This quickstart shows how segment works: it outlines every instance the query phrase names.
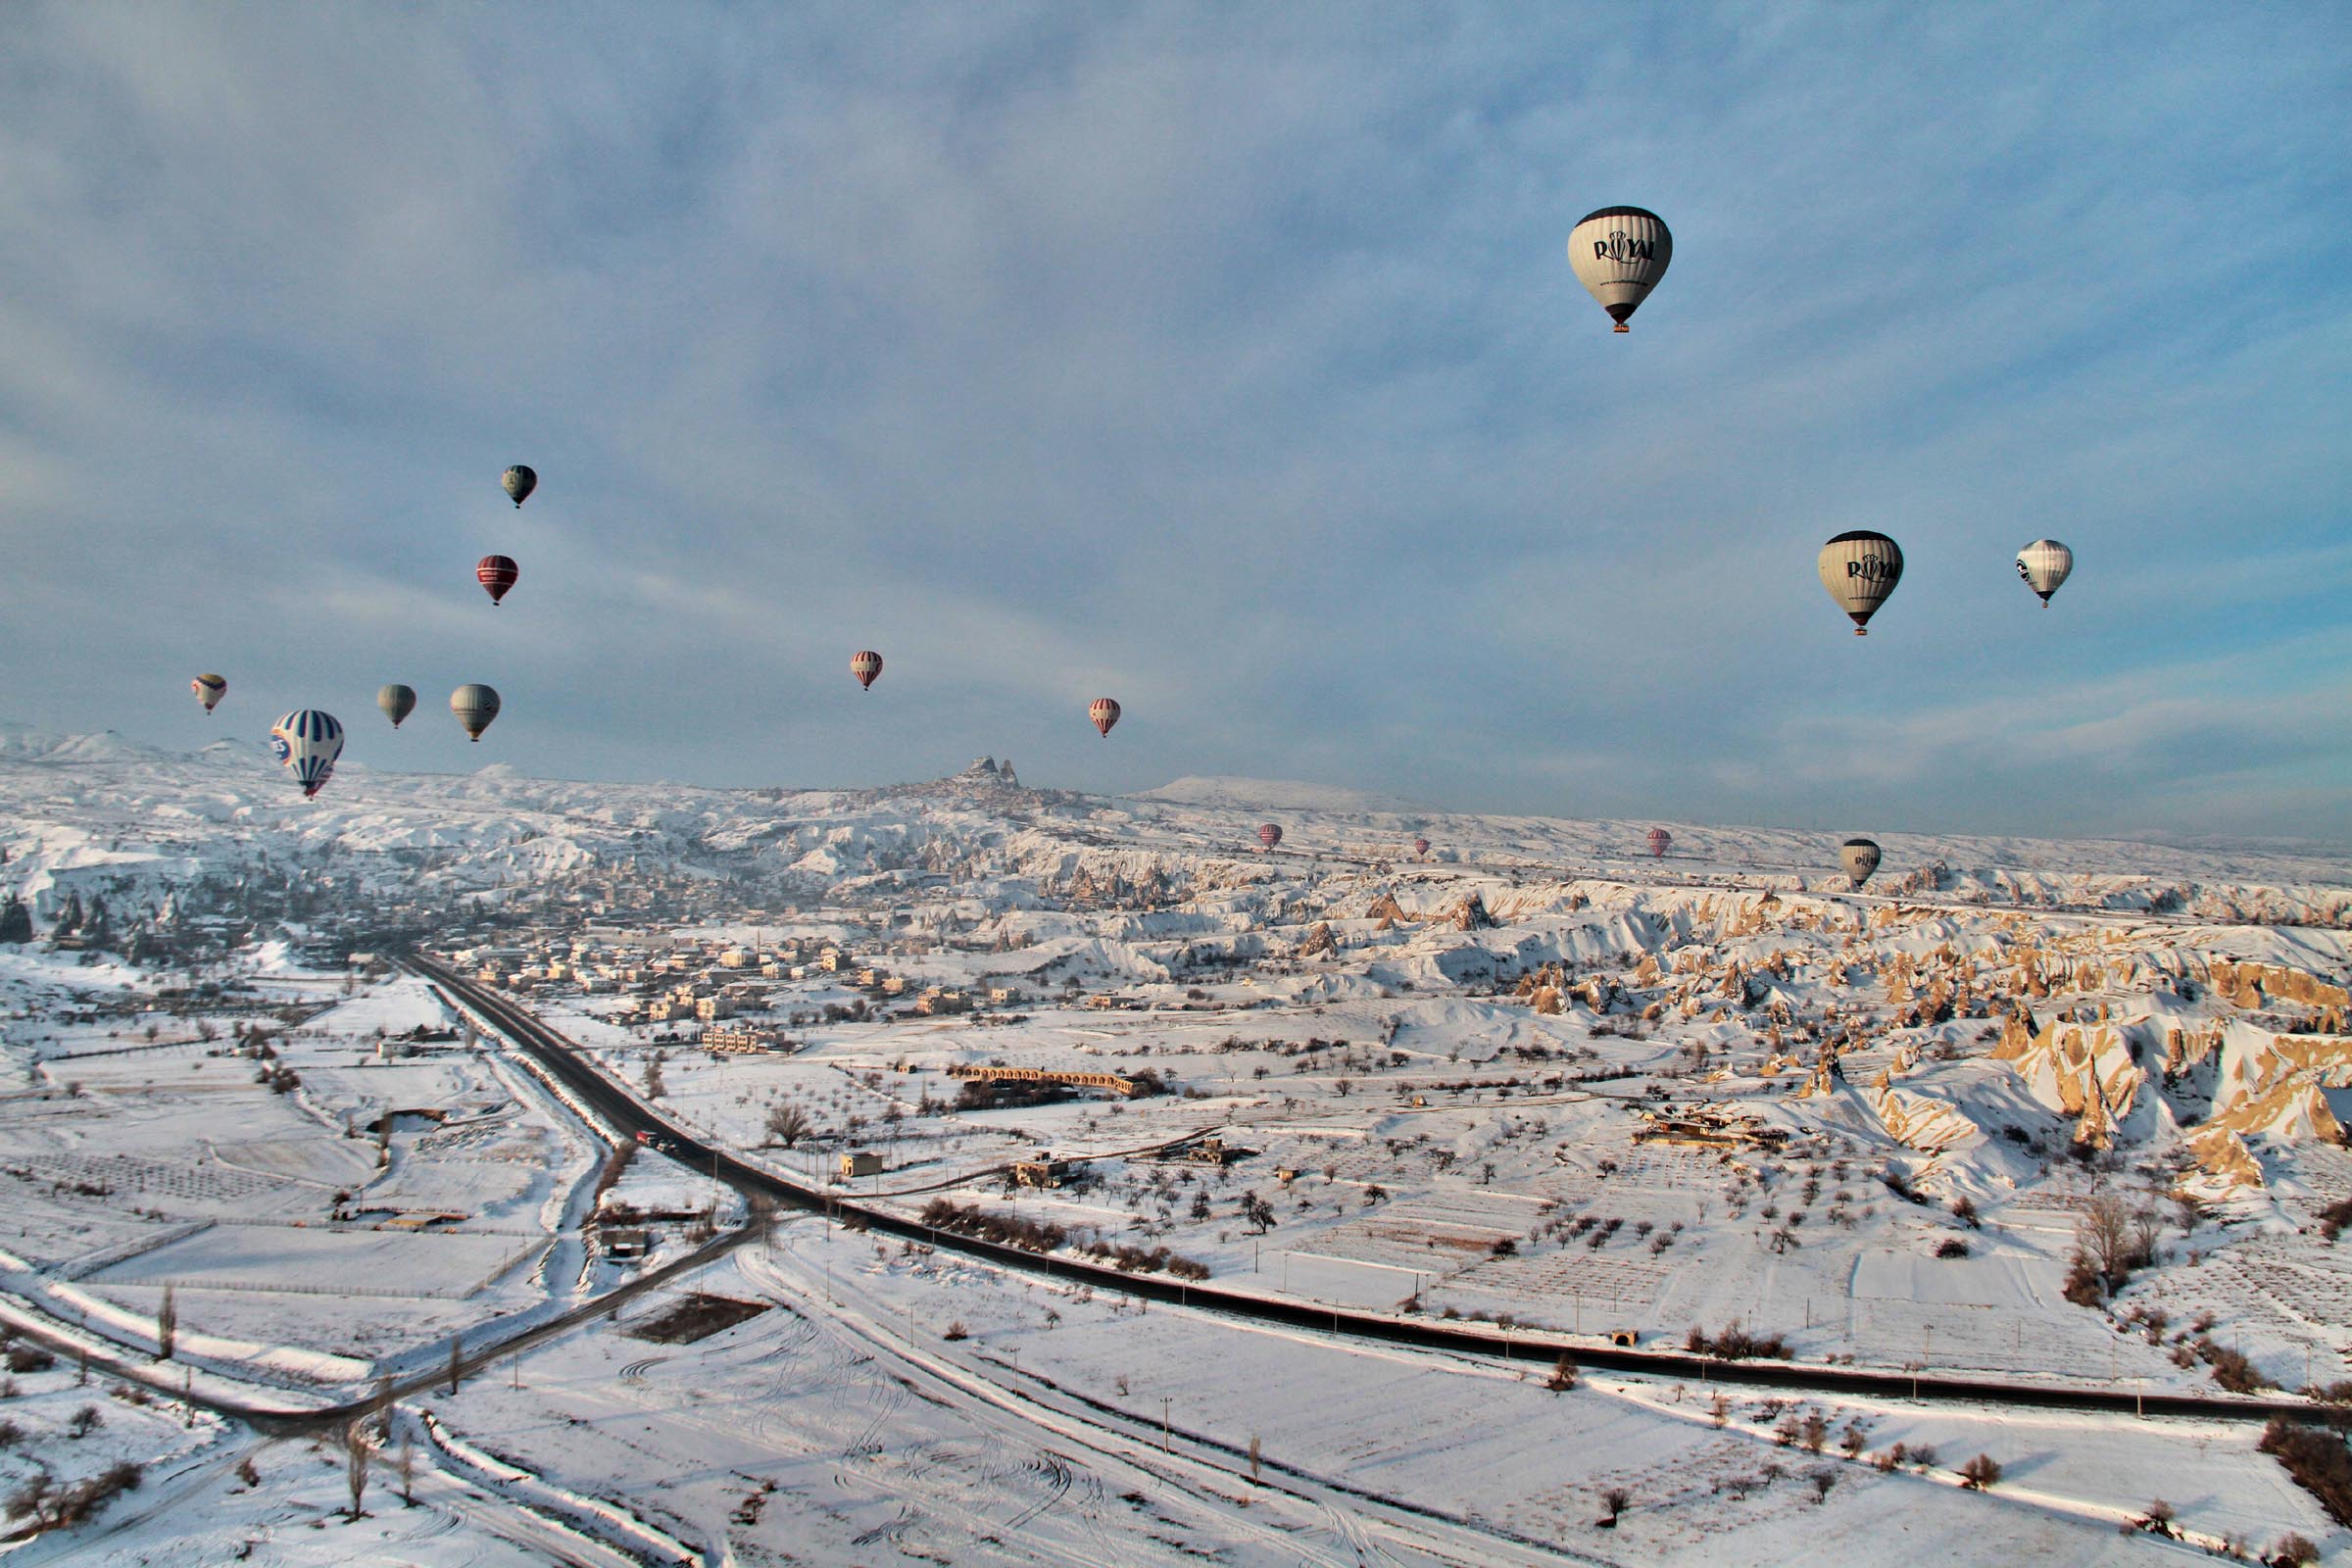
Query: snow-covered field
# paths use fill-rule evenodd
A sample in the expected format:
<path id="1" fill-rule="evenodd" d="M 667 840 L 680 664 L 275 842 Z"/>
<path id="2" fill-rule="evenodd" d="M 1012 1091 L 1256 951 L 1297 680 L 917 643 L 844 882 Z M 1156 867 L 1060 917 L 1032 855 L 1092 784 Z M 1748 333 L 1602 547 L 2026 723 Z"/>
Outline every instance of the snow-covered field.
<path id="1" fill-rule="evenodd" d="M 2130 1391 L 2298 1390 L 2352 1378 L 2352 1252 L 2328 1239 L 2352 1201 L 2351 870 L 2321 849 L 1880 836 L 1886 866 L 1855 894 L 1814 835 L 1675 824 L 1671 856 L 1640 854 L 1644 824 L 1461 817 L 1312 787 L 1194 779 L 1126 801 L 1020 789 L 988 770 L 899 791 L 780 794 L 352 773 L 310 807 L 234 742 L 190 758 L 13 732 L 0 752 L 0 886 L 26 900 L 38 940 L 0 947 L 0 1285 L 17 1308 L 152 1361 L 169 1289 L 180 1363 L 222 1386 L 342 1400 L 598 1300 L 743 1216 L 738 1197 L 649 1150 L 623 1164 L 562 1093 L 382 956 L 419 943 L 507 987 L 665 1115 L 800 1180 L 827 1180 L 851 1152 L 878 1161 L 840 1190 L 910 1215 L 941 1200 L 1033 1226 L 1055 1246 L 1156 1249 L 1227 1289 L 1402 1314 L 1506 1323 L 1546 1345 L 1679 1345 L 1693 1328 L 1779 1336 L 1793 1360 Z M 400 1408 L 417 1504 L 388 1503 L 389 1449 L 365 1520 L 333 1524 L 344 1456 L 277 1442 L 257 1486 L 230 1474 L 252 1434 L 218 1421 L 200 1458 L 127 1417 L 120 1433 L 184 1479 L 170 1510 L 120 1498 L 84 1533 L 151 1560 L 235 1549 L 411 1560 L 1005 1561 L 1879 1561 L 1895 1542 L 1953 1560 L 2118 1561 L 2152 1548 L 2118 1529 L 2163 1496 L 2192 1543 L 2352 1542 L 2254 1446 L 2260 1428 L 1973 1407 L 1778 1401 L 1623 1375 L 1548 1390 L 1549 1352 L 1512 1366 L 1254 1329 L 977 1267 L 803 1220 Z M 644 1339 L 692 1291 L 753 1313 L 703 1338 Z M 1125 1093 L 976 1083 L 984 1072 L 1116 1075 Z M 616 1261 L 592 1215 L 646 1224 L 649 1262 Z M 1959 1489 L 1953 1470 L 1980 1451 L 2004 1469 L 1988 1496 Z M 2077 1262 L 2102 1216 L 2116 1254 L 2103 1282 Z M 700 1048 L 722 1025 L 775 1036 L 749 1054 Z M 1010 1165 L 1048 1154 L 1057 1186 L 1015 1186 Z M 1249 848 L 1264 819 L 1287 828 L 1279 854 Z"/>

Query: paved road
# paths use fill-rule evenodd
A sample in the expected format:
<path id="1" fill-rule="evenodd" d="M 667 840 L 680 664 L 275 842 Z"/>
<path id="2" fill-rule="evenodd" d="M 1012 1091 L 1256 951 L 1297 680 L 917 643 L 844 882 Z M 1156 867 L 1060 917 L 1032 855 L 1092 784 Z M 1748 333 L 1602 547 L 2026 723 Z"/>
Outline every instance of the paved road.
<path id="1" fill-rule="evenodd" d="M 386 1398 L 380 1392 L 342 1403 L 307 1409 L 248 1402 L 184 1387 L 169 1363 L 91 1350 L 86 1363 L 93 1372 L 137 1383 L 169 1396 L 246 1423 L 259 1432 L 274 1437 L 299 1437 L 331 1430 L 375 1410 Z M 497 1338 L 495 1325 L 467 1350 L 461 1340 L 460 1377 L 472 1378 L 507 1356 L 535 1346 L 708 1263 L 736 1247 L 764 1233 L 764 1223 L 756 1219 L 567 1311 L 518 1333 Z M 395 1381 L 388 1392 L 394 1401 L 446 1385 L 449 1373 L 446 1359 L 431 1368 Z M 19 1336 L 40 1342 L 68 1359 L 81 1356 L 85 1342 L 35 1324 L 14 1325 Z"/>
<path id="2" fill-rule="evenodd" d="M 417 956 L 405 960 L 512 1039 L 595 1112 L 628 1137 L 643 1131 L 673 1140 L 677 1156 L 754 1197 L 850 1219 L 868 1228 L 988 1260 L 1000 1266 L 1201 1310 L 1386 1343 L 1547 1364 L 1566 1351 L 1581 1365 L 1660 1377 L 1876 1397 L 2094 1410 L 2126 1415 L 2181 1416 L 2247 1422 L 2281 1416 L 2317 1422 L 2325 1409 L 2303 1399 L 2177 1394 L 2149 1394 L 1762 1361 L 1726 1362 L 1679 1351 L 1601 1347 L 1538 1332 L 1507 1335 L 1486 1326 L 1373 1315 L 1142 1275 L 944 1232 L 750 1164 L 662 1116 L 592 1066 L 570 1041 L 511 1001 L 472 983 L 436 961 Z"/>

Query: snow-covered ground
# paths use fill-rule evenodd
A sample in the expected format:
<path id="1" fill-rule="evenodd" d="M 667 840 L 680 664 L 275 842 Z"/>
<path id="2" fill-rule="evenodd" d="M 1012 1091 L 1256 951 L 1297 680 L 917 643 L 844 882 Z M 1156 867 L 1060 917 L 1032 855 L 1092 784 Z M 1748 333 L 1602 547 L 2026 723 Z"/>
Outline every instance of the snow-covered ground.
<path id="1" fill-rule="evenodd" d="M 1881 835 L 1886 865 L 1855 894 L 1815 835 L 1676 824 L 1670 856 L 1642 853 L 1645 824 L 1457 816 L 1320 787 L 1192 779 L 1126 801 L 1020 789 L 990 768 L 901 791 L 774 793 L 345 773 L 312 806 L 236 742 L 189 758 L 15 731 L 0 746 L 0 889 L 23 898 L 43 940 L 0 947 L 0 1286 L 17 1311 L 151 1358 L 169 1289 L 180 1369 L 294 1401 L 350 1398 L 624 1287 L 743 1215 L 737 1196 L 650 1150 L 622 1163 L 564 1095 L 416 978 L 342 965 L 417 941 L 496 977 L 667 1116 L 800 1180 L 828 1180 L 851 1152 L 880 1160 L 840 1190 L 911 1215 L 940 1200 L 1039 1226 L 1062 1248 L 1155 1248 L 1226 1288 L 1400 1314 L 1504 1322 L 1548 1344 L 1679 1344 L 1693 1327 L 1780 1336 L 1794 1361 L 2153 1392 L 2215 1392 L 2217 1374 L 2291 1391 L 2352 1378 L 2352 1254 L 2325 1235 L 2350 1218 L 2352 871 L 2325 850 Z M 1905 1541 L 1947 1560 L 2116 1560 L 2150 1549 L 2117 1529 L 2162 1495 L 2196 1542 L 2352 1541 L 2253 1446 L 2260 1429 L 1941 1406 L 1779 1403 L 1624 1376 L 1547 1390 L 1547 1371 L 1267 1331 L 1048 1285 L 802 1221 L 400 1411 L 418 1499 L 337 1524 L 343 1455 L 275 1443 L 257 1487 L 231 1473 L 255 1439 L 230 1420 L 192 1450 L 139 1413 L 105 1428 L 181 1478 L 172 1509 L 120 1499 L 86 1533 L 152 1560 L 235 1549 L 414 1560 L 1003 1561 L 1875 1561 Z M 719 1054 L 647 1004 L 724 995 L 771 1049 Z M 981 1095 L 975 1072 L 1117 1074 L 1146 1092 Z M 673 1344 L 640 1338 L 693 1291 L 745 1303 L 743 1320 Z M 616 1260 L 592 1215 L 652 1215 L 649 1262 Z M 2076 1259 L 2100 1215 L 2128 1259 L 2085 1290 Z M 1958 1490 L 1951 1471 L 1979 1451 L 2004 1466 L 1990 1496 Z M 1058 1186 L 1014 1187 L 1008 1167 L 1049 1152 Z M 1826 1453 L 1775 1437 L 1816 1413 Z M 1880 1468 L 1898 1442 L 1938 1461 Z"/>

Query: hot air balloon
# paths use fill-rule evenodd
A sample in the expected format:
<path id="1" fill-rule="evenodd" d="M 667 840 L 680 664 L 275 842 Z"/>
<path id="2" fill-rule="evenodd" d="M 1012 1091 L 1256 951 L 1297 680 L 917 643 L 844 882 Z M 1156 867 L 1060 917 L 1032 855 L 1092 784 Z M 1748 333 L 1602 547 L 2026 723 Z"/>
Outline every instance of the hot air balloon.
<path id="1" fill-rule="evenodd" d="M 1872 839 L 1857 837 L 1844 842 L 1840 850 L 1840 862 L 1854 889 L 1858 890 L 1867 882 L 1882 861 L 1882 848 Z"/>
<path id="2" fill-rule="evenodd" d="M 1430 841 L 1423 837 L 1417 837 L 1413 842 L 1413 848 L 1417 857 L 1426 858 L 1430 852 L 1431 846 Z"/>
<path id="3" fill-rule="evenodd" d="M 282 714 L 273 723 L 270 732 L 270 746 L 273 759 L 281 765 L 290 765 L 292 755 L 292 727 L 298 715 L 298 710 Z"/>
<path id="4" fill-rule="evenodd" d="M 1647 845 L 1654 858 L 1663 858 L 1672 842 L 1672 836 L 1667 830 L 1654 826 L 1646 835 Z"/>
<path id="5" fill-rule="evenodd" d="M 1257 830 L 1257 836 L 1263 850 L 1270 851 L 1276 848 L 1283 839 L 1283 828 L 1278 824 L 1269 822 L 1260 825 Z"/>
<path id="6" fill-rule="evenodd" d="M 2015 563 L 2019 575 L 2039 597 L 2045 610 L 2051 598 L 2071 574 L 2074 560 L 2071 550 L 2063 543 L 2047 538 L 2034 541 L 2020 551 Z"/>
<path id="7" fill-rule="evenodd" d="M 206 672 L 198 675 L 191 680 L 191 689 L 209 715 L 224 696 L 227 683 L 223 677 L 216 673 Z"/>
<path id="8" fill-rule="evenodd" d="M 480 737 L 501 710 L 501 701 L 496 691 L 485 684 L 469 683 L 455 690 L 450 699 L 451 710 L 473 743 L 477 743 Z"/>
<path id="9" fill-rule="evenodd" d="M 337 719 L 322 710 L 303 710 L 286 714 L 274 736 L 281 736 L 287 753 L 284 762 L 293 769 L 306 799 L 315 797 L 330 777 L 344 745 L 344 728 Z"/>
<path id="10" fill-rule="evenodd" d="M 877 652 L 866 650 L 856 653 L 851 662 L 852 673 L 863 688 L 868 690 L 882 671 L 883 660 Z"/>
<path id="11" fill-rule="evenodd" d="M 1822 547 L 1817 564 L 1823 585 L 1856 624 L 1856 635 L 1866 635 L 1866 623 L 1899 584 L 1903 568 L 1903 555 L 1893 539 L 1873 531 L 1852 531 L 1838 535 Z"/>
<path id="12" fill-rule="evenodd" d="M 1597 210 L 1577 222 L 1568 240 L 1568 254 L 1575 275 L 1614 320 L 1616 333 L 1629 332 L 1627 320 L 1668 270 L 1672 252 L 1672 237 L 1665 223 L 1652 213 L 1637 207 L 1617 206 Z"/>
<path id="13" fill-rule="evenodd" d="M 518 566 L 513 559 L 500 555 L 491 555 L 483 558 L 476 565 L 477 580 L 491 596 L 495 608 L 518 580 Z"/>
<path id="14" fill-rule="evenodd" d="M 502 487 L 518 509 L 536 487 L 536 472 L 527 466 L 515 465 L 507 468 L 502 476 Z"/>
<path id="15" fill-rule="evenodd" d="M 416 693 L 407 684 L 392 683 L 384 686 L 378 691 L 377 706 L 390 719 L 394 728 L 398 728 L 402 722 L 414 710 L 416 704 Z"/>
<path id="16" fill-rule="evenodd" d="M 1111 698 L 1097 698 L 1090 704 L 1089 717 L 1104 739 L 1119 719 L 1122 711 L 1120 704 Z"/>

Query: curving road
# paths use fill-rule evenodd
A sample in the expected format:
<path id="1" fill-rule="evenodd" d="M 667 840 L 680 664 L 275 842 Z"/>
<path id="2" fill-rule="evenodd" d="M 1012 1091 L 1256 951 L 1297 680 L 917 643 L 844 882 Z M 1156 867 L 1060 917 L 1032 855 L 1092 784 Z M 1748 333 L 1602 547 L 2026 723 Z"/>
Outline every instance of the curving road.
<path id="1" fill-rule="evenodd" d="M 744 1161 L 659 1113 L 592 1065 L 573 1043 L 525 1009 L 427 957 L 414 955 L 403 960 L 513 1041 L 623 1137 L 645 1132 L 673 1141 L 675 1157 L 714 1174 L 749 1197 L 857 1220 L 861 1225 L 1033 1275 L 1056 1278 L 1199 1310 L 1390 1344 L 1547 1363 L 1565 1351 L 1581 1365 L 1659 1377 L 1864 1396 L 2100 1411 L 2120 1415 L 2191 1417 L 2264 1423 L 2277 1416 L 2317 1423 L 2328 1409 L 2301 1399 L 2181 1394 L 2147 1394 L 1764 1361 L 1728 1362 L 1685 1352 L 1597 1346 L 1539 1332 L 1507 1334 L 1478 1325 L 1398 1318 L 1244 1294 L 1155 1277 L 944 1232 Z"/>

